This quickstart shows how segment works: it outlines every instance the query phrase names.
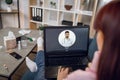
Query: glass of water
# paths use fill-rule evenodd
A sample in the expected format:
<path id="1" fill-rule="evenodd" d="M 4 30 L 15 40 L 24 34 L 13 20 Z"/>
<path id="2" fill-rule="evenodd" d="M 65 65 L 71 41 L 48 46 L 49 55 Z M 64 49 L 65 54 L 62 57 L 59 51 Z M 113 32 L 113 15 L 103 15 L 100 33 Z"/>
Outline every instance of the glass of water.
<path id="1" fill-rule="evenodd" d="M 23 48 L 27 47 L 27 37 L 26 36 L 22 36 L 21 39 L 21 44 Z"/>

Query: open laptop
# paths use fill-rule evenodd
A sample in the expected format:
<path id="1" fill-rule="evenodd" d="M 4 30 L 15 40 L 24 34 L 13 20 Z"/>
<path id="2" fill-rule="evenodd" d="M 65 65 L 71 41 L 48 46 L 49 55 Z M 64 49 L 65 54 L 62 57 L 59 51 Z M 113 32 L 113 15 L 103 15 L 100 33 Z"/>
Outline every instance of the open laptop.
<path id="1" fill-rule="evenodd" d="M 44 43 L 45 59 L 45 66 L 57 66 L 64 65 L 68 66 L 69 65 L 75 65 L 80 63 L 80 58 L 83 57 L 87 56 L 88 52 L 88 48 L 89 36 L 89 27 L 85 26 L 81 27 L 73 26 L 65 27 L 67 26 L 57 27 L 59 26 L 54 27 L 52 26 L 50 27 L 45 27 L 44 32 Z"/>

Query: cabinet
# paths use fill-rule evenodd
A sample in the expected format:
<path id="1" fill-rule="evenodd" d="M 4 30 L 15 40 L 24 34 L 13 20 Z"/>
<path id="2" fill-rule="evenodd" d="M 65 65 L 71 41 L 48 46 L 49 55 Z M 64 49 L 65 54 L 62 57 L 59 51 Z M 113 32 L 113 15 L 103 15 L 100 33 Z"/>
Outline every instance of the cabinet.
<path id="1" fill-rule="evenodd" d="M 78 26 L 83 24 L 88 25 L 90 25 L 90 33 L 91 31 L 90 35 L 93 35 L 94 33 L 93 24 L 96 11 L 96 7 L 97 7 L 98 0 L 29 0 L 30 6 L 29 4 L 30 16 L 30 28 L 32 29 L 36 29 L 40 24 L 44 25 L 53 26 L 62 26 L 69 25 Z M 37 20 L 36 16 L 39 18 L 37 19 L 41 18 L 39 19 L 41 20 Z M 37 9 L 39 9 L 42 11 L 37 11 Z"/>
<path id="2" fill-rule="evenodd" d="M 3 27 L 2 18 L 2 14 L 6 14 L 7 15 L 8 14 L 13 15 L 17 14 L 18 22 L 18 28 L 20 28 L 20 21 L 19 8 L 19 0 L 13 0 L 13 4 L 15 5 L 16 9 L 14 9 L 10 12 L 9 12 L 5 9 L 0 8 L 0 25 L 2 29 Z M 0 5 L 4 4 L 5 4 L 5 0 L 0 0 Z M 2 5 L 4 6 L 6 5 Z M 14 2 L 15 2 L 15 3 L 14 4 Z M 0 6 L 0 7 L 1 7 L 2 6 Z"/>

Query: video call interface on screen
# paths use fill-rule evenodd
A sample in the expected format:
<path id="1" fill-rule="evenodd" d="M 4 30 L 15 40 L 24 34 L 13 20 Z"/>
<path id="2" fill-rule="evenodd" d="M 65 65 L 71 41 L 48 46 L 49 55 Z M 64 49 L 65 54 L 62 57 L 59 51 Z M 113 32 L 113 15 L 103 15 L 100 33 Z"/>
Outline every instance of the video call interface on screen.
<path id="1" fill-rule="evenodd" d="M 81 51 L 87 51 L 88 43 L 88 37 L 89 39 L 88 35 L 88 28 L 84 28 L 76 27 L 73 28 L 69 27 L 63 27 L 59 28 L 53 27 L 48 27 L 50 28 L 45 28 L 44 35 L 45 43 L 44 41 L 45 45 L 45 48 L 44 46 L 45 50 L 46 55 L 47 54 L 51 53 L 56 54 L 56 55 L 62 53 L 60 54 L 71 53 L 76 53 L 81 54 Z M 87 31 L 85 31 L 86 29 Z"/>

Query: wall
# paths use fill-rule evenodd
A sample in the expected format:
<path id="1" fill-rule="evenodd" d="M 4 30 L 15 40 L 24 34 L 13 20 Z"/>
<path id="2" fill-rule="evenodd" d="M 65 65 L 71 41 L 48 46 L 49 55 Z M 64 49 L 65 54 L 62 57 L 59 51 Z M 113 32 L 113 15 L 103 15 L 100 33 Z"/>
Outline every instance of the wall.
<path id="1" fill-rule="evenodd" d="M 28 16 L 29 12 L 28 9 L 29 11 L 29 1 L 27 0 L 19 0 L 20 10 L 20 22 L 21 28 L 29 28 L 29 22 L 28 24 L 29 16 L 28 18 L 29 14 Z M 2 21 L 3 27 L 18 27 L 18 21 L 17 14 L 13 15 L 14 14 L 3 14 L 1 15 L 2 17 Z M 7 4 L 6 6 L 5 0 L 0 0 L 0 5 L 1 9 L 6 10 L 7 8 Z M 12 10 L 17 9 L 17 0 L 13 0 L 12 9 L 14 9 Z"/>
<path id="2" fill-rule="evenodd" d="M 21 24 L 21 28 L 29 28 L 29 0 L 19 0 L 20 2 L 20 10 Z"/>

